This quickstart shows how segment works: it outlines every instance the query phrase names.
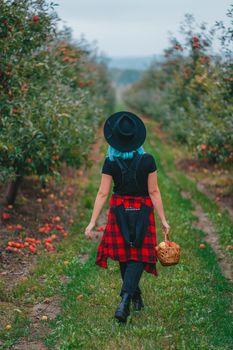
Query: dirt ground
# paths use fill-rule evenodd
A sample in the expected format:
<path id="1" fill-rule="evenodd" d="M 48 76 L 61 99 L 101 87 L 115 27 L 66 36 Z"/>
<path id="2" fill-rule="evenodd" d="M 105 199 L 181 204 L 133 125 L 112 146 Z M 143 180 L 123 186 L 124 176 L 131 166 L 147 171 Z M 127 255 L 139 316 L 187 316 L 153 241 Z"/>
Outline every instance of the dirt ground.
<path id="1" fill-rule="evenodd" d="M 19 278 L 27 276 L 31 267 L 35 262 L 37 254 L 46 251 L 43 240 L 54 235 L 53 245 L 55 249 L 57 244 L 63 240 L 68 233 L 69 227 L 73 222 L 73 217 L 75 210 L 76 197 L 78 192 L 77 183 L 71 179 L 81 176 L 81 173 L 71 169 L 63 168 L 63 180 L 60 184 L 56 184 L 52 179 L 47 185 L 45 189 L 41 188 L 39 180 L 35 177 L 26 177 L 22 183 L 14 206 L 7 206 L 5 203 L 4 192 L 5 186 L 1 183 L 0 190 L 1 195 L 0 200 L 1 205 L 0 216 L 4 213 L 9 213 L 10 217 L 9 220 L 1 220 L 0 225 L 0 234 L 1 238 L 0 251 L 0 275 L 9 284 L 14 275 L 14 282 Z M 29 246 L 19 249 L 19 252 L 15 252 L 7 251 L 8 242 L 15 242 L 21 244 L 25 243 L 27 238 L 34 238 L 42 243 L 36 245 L 36 254 L 29 250 Z M 44 227 L 47 222 L 54 226 L 47 232 L 40 232 L 40 228 Z"/>

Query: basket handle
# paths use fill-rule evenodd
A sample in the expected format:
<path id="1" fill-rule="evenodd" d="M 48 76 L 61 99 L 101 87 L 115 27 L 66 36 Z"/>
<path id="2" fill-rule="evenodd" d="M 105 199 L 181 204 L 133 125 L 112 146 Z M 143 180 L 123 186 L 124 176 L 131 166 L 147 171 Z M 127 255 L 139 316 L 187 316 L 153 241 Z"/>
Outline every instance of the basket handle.
<path id="1" fill-rule="evenodd" d="M 164 241 L 167 242 L 165 241 L 170 241 L 170 233 L 169 232 L 165 234 L 164 235 Z M 167 238 L 168 236 L 168 240 Z"/>

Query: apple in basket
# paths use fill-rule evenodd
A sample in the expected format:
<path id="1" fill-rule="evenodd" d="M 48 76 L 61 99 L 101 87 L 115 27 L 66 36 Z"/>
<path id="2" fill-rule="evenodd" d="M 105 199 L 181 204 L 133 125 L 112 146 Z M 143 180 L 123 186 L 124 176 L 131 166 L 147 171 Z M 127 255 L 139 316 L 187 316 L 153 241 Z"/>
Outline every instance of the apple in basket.
<path id="1" fill-rule="evenodd" d="M 161 241 L 157 247 L 156 245 L 156 250 L 160 249 L 164 249 L 168 246 L 169 247 L 176 246 L 176 243 L 171 241 L 162 241 L 162 243 Z"/>
<path id="2" fill-rule="evenodd" d="M 164 241 L 159 244 L 159 248 L 163 248 L 162 249 L 166 248 L 166 242 Z"/>
<path id="3" fill-rule="evenodd" d="M 167 247 L 168 245 L 170 247 L 175 245 L 175 243 L 167 240 L 168 241 L 164 241 L 159 244 L 159 248 L 162 248 L 163 249 Z"/>
<path id="4" fill-rule="evenodd" d="M 166 248 L 166 243 L 164 242 L 160 242 L 159 245 L 158 244 L 155 248 L 157 252 L 159 249 L 163 249 Z"/>
<path id="5" fill-rule="evenodd" d="M 166 242 L 169 247 L 172 247 L 178 245 L 176 243 L 171 241 L 168 241 Z"/>

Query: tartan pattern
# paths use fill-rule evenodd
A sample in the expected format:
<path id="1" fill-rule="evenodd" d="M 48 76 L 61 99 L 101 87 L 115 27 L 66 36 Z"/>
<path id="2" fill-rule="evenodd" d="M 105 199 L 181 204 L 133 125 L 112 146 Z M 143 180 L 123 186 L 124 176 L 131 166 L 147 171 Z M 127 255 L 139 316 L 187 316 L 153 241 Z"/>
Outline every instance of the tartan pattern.
<path id="1" fill-rule="evenodd" d="M 140 196 L 121 195 L 113 193 L 110 198 L 109 203 L 110 207 L 108 213 L 108 220 L 100 242 L 97 251 L 95 264 L 101 266 L 99 267 L 107 268 L 107 261 L 108 257 L 114 260 L 124 262 L 128 260 L 136 260 L 145 262 L 144 270 L 156 276 L 159 274 L 156 268 L 157 257 L 155 247 L 157 243 L 156 238 L 156 230 L 154 213 L 153 204 L 149 196 L 144 197 Z M 123 202 L 125 208 L 133 207 L 134 208 L 139 208 L 142 202 L 151 207 L 151 211 L 149 215 L 149 223 L 146 234 L 144 238 L 142 247 L 139 248 L 127 246 L 117 224 L 115 214 L 113 210 L 113 206 L 122 204 Z"/>

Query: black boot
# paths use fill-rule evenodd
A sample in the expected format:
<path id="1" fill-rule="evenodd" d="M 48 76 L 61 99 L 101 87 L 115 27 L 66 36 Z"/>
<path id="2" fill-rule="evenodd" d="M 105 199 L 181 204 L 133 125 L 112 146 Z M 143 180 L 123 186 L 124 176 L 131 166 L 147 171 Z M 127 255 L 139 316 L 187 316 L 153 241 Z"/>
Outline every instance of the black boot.
<path id="1" fill-rule="evenodd" d="M 135 311 L 140 311 L 144 306 L 144 304 L 140 293 L 135 293 L 133 297 L 132 296 L 132 301 L 134 308 Z"/>
<path id="2" fill-rule="evenodd" d="M 115 318 L 117 318 L 119 322 L 126 322 L 128 317 L 130 313 L 130 307 L 131 295 L 126 292 L 124 292 L 122 296 L 122 299 L 118 307 L 115 312 Z"/>

